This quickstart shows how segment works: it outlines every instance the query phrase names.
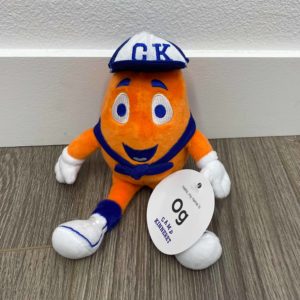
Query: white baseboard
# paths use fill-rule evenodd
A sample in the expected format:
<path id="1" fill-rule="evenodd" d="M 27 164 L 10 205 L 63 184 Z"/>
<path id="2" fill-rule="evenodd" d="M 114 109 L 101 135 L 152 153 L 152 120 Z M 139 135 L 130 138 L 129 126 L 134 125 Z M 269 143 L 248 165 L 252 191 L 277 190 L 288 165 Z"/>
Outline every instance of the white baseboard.
<path id="1" fill-rule="evenodd" d="M 0 146 L 13 146 L 66 144 L 83 130 L 94 125 L 98 121 L 101 99 L 110 75 L 107 66 L 108 58 L 113 51 L 83 50 L 0 50 Z M 286 51 L 276 51 L 254 52 L 186 51 L 191 58 L 188 69 L 185 71 L 192 111 L 199 127 L 209 138 L 240 137 L 277 135 L 293 135 L 300 134 L 300 52 Z"/>

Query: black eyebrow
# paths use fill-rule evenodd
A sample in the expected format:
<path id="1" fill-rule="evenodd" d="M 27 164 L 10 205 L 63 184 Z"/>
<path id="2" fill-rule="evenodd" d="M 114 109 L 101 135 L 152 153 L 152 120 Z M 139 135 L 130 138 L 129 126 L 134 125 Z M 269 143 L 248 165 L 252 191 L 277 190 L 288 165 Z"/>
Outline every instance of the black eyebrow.
<path id="1" fill-rule="evenodd" d="M 168 90 L 167 86 L 161 81 L 157 79 L 153 79 L 151 82 L 152 87 L 158 87 L 162 88 L 166 90 Z"/>
<path id="2" fill-rule="evenodd" d="M 118 84 L 116 87 L 127 86 L 129 86 L 131 80 L 128 78 L 124 78 L 126 79 L 122 79 Z"/>

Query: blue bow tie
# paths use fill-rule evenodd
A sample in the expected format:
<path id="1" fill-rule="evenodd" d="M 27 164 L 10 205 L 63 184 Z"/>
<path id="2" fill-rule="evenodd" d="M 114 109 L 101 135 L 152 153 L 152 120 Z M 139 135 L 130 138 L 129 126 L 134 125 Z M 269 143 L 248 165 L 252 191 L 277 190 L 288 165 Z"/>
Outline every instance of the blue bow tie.
<path id="1" fill-rule="evenodd" d="M 130 176 L 136 180 L 140 179 L 142 176 L 147 175 L 154 175 L 162 173 L 172 168 L 174 163 L 170 162 L 164 162 L 166 163 L 154 164 L 149 164 L 131 165 L 127 165 L 117 164 L 115 168 L 115 171 L 122 174 Z"/>
<path id="2" fill-rule="evenodd" d="M 174 164 L 170 160 L 176 156 L 186 145 L 194 134 L 196 129 L 196 124 L 191 114 L 189 121 L 185 130 L 179 139 L 169 150 L 164 156 L 155 162 L 150 164 L 140 164 L 134 165 L 129 162 L 112 149 L 107 142 L 104 137 L 101 130 L 100 120 L 94 128 L 94 133 L 99 143 L 108 155 L 112 158 L 118 163 L 115 167 L 115 171 L 121 174 L 130 176 L 136 180 L 140 179 L 143 175 L 155 175 L 160 174 L 172 168 Z"/>

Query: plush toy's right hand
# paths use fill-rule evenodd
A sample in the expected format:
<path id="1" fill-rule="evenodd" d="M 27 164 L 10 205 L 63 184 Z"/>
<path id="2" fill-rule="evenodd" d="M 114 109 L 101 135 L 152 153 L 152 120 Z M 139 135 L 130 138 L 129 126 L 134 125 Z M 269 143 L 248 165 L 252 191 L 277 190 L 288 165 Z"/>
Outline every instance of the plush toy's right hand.
<path id="1" fill-rule="evenodd" d="M 72 157 L 68 152 L 66 146 L 63 151 L 58 160 L 55 166 L 55 168 L 56 180 L 61 183 L 72 184 L 74 183 L 76 179 L 81 166 L 83 164 L 84 160 L 80 160 Z"/>

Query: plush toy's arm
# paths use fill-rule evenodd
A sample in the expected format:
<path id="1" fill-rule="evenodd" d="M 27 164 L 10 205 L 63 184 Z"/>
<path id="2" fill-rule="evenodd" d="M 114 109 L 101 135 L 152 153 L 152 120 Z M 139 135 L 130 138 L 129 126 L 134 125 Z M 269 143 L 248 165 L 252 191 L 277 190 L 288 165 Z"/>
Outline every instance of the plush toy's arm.
<path id="1" fill-rule="evenodd" d="M 222 163 L 218 159 L 217 152 L 213 151 L 212 147 L 207 139 L 200 131 L 196 131 L 194 135 L 188 144 L 188 150 L 189 152 L 196 162 L 197 166 L 201 169 L 201 173 L 209 180 L 212 185 L 216 198 L 224 198 L 229 195 L 231 185 L 229 177 Z"/>
<path id="2" fill-rule="evenodd" d="M 55 171 L 57 182 L 71 184 L 75 182 L 76 178 L 81 166 L 86 158 L 91 154 L 98 148 L 101 148 L 95 136 L 92 128 L 84 132 L 75 139 L 66 147 L 64 149 L 57 162 L 55 166 Z"/>

